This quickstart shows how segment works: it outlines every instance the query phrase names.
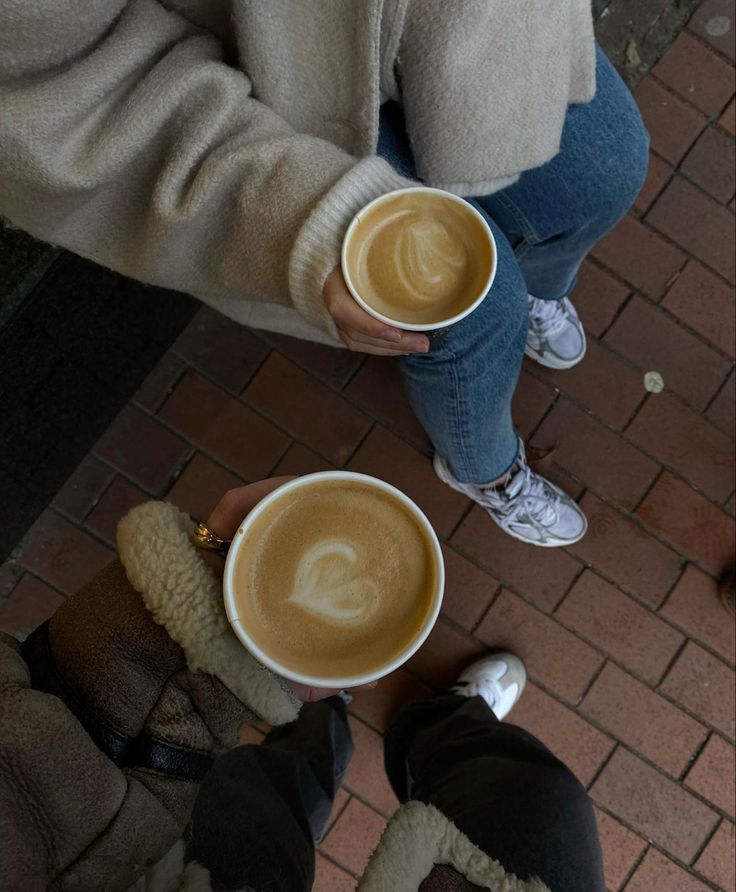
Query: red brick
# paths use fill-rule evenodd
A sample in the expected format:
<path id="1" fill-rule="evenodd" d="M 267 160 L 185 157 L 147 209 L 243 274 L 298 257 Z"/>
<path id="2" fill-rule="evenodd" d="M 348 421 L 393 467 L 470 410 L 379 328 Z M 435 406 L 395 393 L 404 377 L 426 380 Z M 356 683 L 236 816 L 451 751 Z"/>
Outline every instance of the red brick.
<path id="1" fill-rule="evenodd" d="M 683 162 L 680 169 L 688 177 L 722 204 L 726 204 L 733 196 L 736 183 L 736 155 L 734 139 L 716 127 L 709 127 L 702 134 Z"/>
<path id="2" fill-rule="evenodd" d="M 524 369 L 520 375 L 512 401 L 512 416 L 514 424 L 522 438 L 527 439 L 542 419 L 556 397 L 555 391 Z"/>
<path id="3" fill-rule="evenodd" d="M 707 410 L 706 417 L 722 431 L 732 438 L 736 435 L 736 382 L 733 371 Z"/>
<path id="4" fill-rule="evenodd" d="M 387 822 L 385 818 L 353 797 L 323 842 L 321 849 L 339 863 L 358 875 L 362 874 L 385 828 Z"/>
<path id="5" fill-rule="evenodd" d="M 587 722 L 574 711 L 563 705 L 531 682 L 525 689 L 509 718 L 510 723 L 521 727 L 538 737 L 557 757 L 567 765 L 585 786 L 589 783 L 613 749 L 614 742 Z"/>
<path id="6" fill-rule="evenodd" d="M 688 564 L 682 577 L 666 602 L 660 613 L 684 631 L 688 637 L 698 640 L 719 653 L 726 659 L 732 662 L 736 659 L 736 630 L 734 623 L 724 622 L 723 607 L 719 599 L 717 582 L 693 566 Z"/>
<path id="7" fill-rule="evenodd" d="M 119 521 L 133 508 L 149 500 L 148 496 L 142 490 L 118 476 L 105 493 L 87 519 L 86 526 L 114 547 L 116 542 L 116 532 Z"/>
<path id="8" fill-rule="evenodd" d="M 736 279 L 735 271 L 736 261 L 733 248 L 735 237 L 734 215 L 696 187 L 679 176 L 675 176 L 665 189 L 646 217 L 647 222 L 666 235 L 686 250 L 732 282 Z"/>
<path id="9" fill-rule="evenodd" d="M 338 790 L 334 798 L 329 820 L 327 824 L 326 831 L 328 831 L 335 823 L 351 798 L 351 794 L 341 787 Z"/>
<path id="10" fill-rule="evenodd" d="M 658 156 L 652 153 L 649 160 L 649 166 L 646 180 L 635 201 L 634 207 L 642 216 L 649 208 L 673 174 L 673 168 Z"/>
<path id="11" fill-rule="evenodd" d="M 685 778 L 685 785 L 733 817 L 736 810 L 736 756 L 733 746 L 713 733 Z"/>
<path id="12" fill-rule="evenodd" d="M 188 372 L 160 411 L 161 417 L 220 461 L 236 474 L 250 480 L 259 480 L 267 475 L 287 446 L 288 440 L 284 434 L 240 402 L 197 374 Z"/>
<path id="13" fill-rule="evenodd" d="M 706 119 L 702 114 L 685 103 L 651 78 L 644 78 L 633 92 L 635 96 L 650 134 L 652 149 L 671 164 L 676 165 L 694 142 L 707 123 Z"/>
<path id="14" fill-rule="evenodd" d="M 611 350 L 594 340 L 589 340 L 585 360 L 572 369 L 564 371 L 544 370 L 543 377 L 553 386 L 571 395 L 576 401 L 592 411 L 597 416 L 613 427 L 623 429 L 638 407 L 646 394 L 641 375 Z"/>
<path id="15" fill-rule="evenodd" d="M 733 739 L 735 730 L 736 698 L 734 687 L 734 670 L 692 642 L 688 642 L 664 680 L 660 687 L 662 691 L 688 708 L 692 713 Z M 724 621 L 728 621 L 725 614 Z"/>
<path id="16" fill-rule="evenodd" d="M 535 471 L 557 486 L 574 500 L 579 501 L 587 486 L 554 460 L 555 450 L 540 450 L 543 458 L 539 461 L 530 460 L 530 464 Z"/>
<path id="17" fill-rule="evenodd" d="M 663 294 L 672 278 L 681 268 L 685 260 L 685 255 L 678 249 L 667 242 L 651 229 L 632 217 L 627 215 L 616 228 L 599 242 L 593 250 L 593 256 L 605 264 L 638 289 L 656 299 Z"/>
<path id="18" fill-rule="evenodd" d="M 595 814 L 603 856 L 604 873 L 607 887 L 612 892 L 619 892 L 626 878 L 646 847 L 646 842 L 608 814 L 595 807 Z"/>
<path id="19" fill-rule="evenodd" d="M 694 32 L 715 49 L 723 53 L 733 62 L 736 57 L 736 32 L 734 26 L 736 20 L 734 0 L 703 0 L 688 23 L 688 29 Z"/>
<path id="20" fill-rule="evenodd" d="M 499 587 L 498 582 L 448 546 L 443 545 L 443 553 L 445 562 L 446 582 L 442 610 L 446 615 L 469 631 L 473 630 L 490 604 Z"/>
<path id="21" fill-rule="evenodd" d="M 655 849 L 650 848 L 631 879 L 625 888 L 627 892 L 711 892 L 710 888 Z"/>
<path id="22" fill-rule="evenodd" d="M 475 506 L 452 538 L 452 545 L 460 549 L 494 576 L 511 587 L 522 592 L 544 610 L 551 611 L 559 602 L 580 570 L 580 564 L 560 549 L 535 548 L 512 538 L 493 523 L 482 508 Z"/>
<path id="23" fill-rule="evenodd" d="M 381 732 L 385 731 L 390 721 L 405 704 L 416 700 L 423 699 L 431 695 L 430 689 L 407 671 L 402 668 L 381 679 L 375 688 L 352 692 L 353 700 L 349 708 L 351 713 L 357 716 L 373 728 Z"/>
<path id="24" fill-rule="evenodd" d="M 718 389 L 728 373 L 730 366 L 728 361 L 684 329 L 665 313 L 638 297 L 634 297 L 615 322 L 606 336 L 606 341 L 625 355 L 645 372 L 657 371 L 662 375 L 666 388 L 674 390 L 698 408 L 702 410 Z"/>
<path id="25" fill-rule="evenodd" d="M 195 519 L 205 521 L 226 491 L 243 485 L 243 480 L 220 466 L 201 453 L 197 452 L 167 494 L 166 499 L 176 505 Z"/>
<path id="26" fill-rule="evenodd" d="M 263 332 L 263 337 L 275 346 L 279 352 L 336 388 L 342 388 L 365 359 L 365 355 L 340 348 L 336 348 L 280 334 Z"/>
<path id="27" fill-rule="evenodd" d="M 617 434 L 599 423 L 566 400 L 559 400 L 533 438 L 532 445 L 544 449 L 555 448 L 555 460 L 565 469 L 595 489 L 605 494 L 627 508 L 633 508 L 651 484 L 659 470 L 659 466 L 624 440 Z"/>
<path id="28" fill-rule="evenodd" d="M 712 810 L 665 776 L 620 746 L 590 789 L 594 801 L 620 817 L 644 836 L 651 839 L 665 850 L 686 863 L 691 860 L 716 824 L 717 816 Z M 687 815 L 687 820 L 683 820 L 682 815 Z"/>
<path id="29" fill-rule="evenodd" d="M 388 482 L 403 491 L 418 504 L 440 536 L 445 537 L 452 531 L 470 503 L 466 497 L 443 484 L 435 475 L 430 461 L 410 446 L 380 426 L 375 426 L 348 466 L 349 470 L 375 476 Z"/>
<path id="30" fill-rule="evenodd" d="M 736 100 L 732 100 L 727 107 L 721 116 L 718 123 L 729 133 L 734 137 L 736 134 Z"/>
<path id="31" fill-rule="evenodd" d="M 485 649 L 466 633 L 461 632 L 441 616 L 425 643 L 406 664 L 410 671 L 431 687 L 439 689 L 444 688 L 456 681 L 461 672 L 473 661 L 484 655 Z"/>
<path id="32" fill-rule="evenodd" d="M 52 505 L 77 521 L 82 520 L 98 500 L 108 485 L 114 475 L 114 471 L 93 456 L 88 454 L 82 461 L 53 499 Z"/>
<path id="33" fill-rule="evenodd" d="M 270 417 L 296 437 L 335 463 L 341 464 L 348 459 L 371 426 L 371 420 L 330 389 L 317 381 L 297 366 L 276 353 L 272 353 L 243 395 L 244 399 Z"/>
<path id="34" fill-rule="evenodd" d="M 577 704 L 603 662 L 601 655 L 553 619 L 528 604 L 512 593 L 503 590 L 476 631 L 476 637 L 491 647 L 506 650 L 517 654 L 524 660 L 529 676 L 568 701 Z"/>
<path id="35" fill-rule="evenodd" d="M 600 337 L 608 328 L 631 292 L 629 287 L 620 282 L 610 274 L 587 259 L 581 267 L 576 284 L 571 297 L 583 323 L 586 332 L 594 337 Z"/>
<path id="36" fill-rule="evenodd" d="M 670 49 L 652 71 L 658 78 L 708 115 L 717 115 L 734 94 L 734 71 L 726 62 L 710 51 L 691 35 L 682 31 Z"/>
<path id="37" fill-rule="evenodd" d="M 724 890 L 733 890 L 736 885 L 736 832 L 733 823 L 723 819 L 718 829 L 695 864 L 695 869 Z"/>
<path id="38" fill-rule="evenodd" d="M 294 441 L 272 472 L 271 476 L 299 476 L 327 470 L 334 470 L 336 466 L 301 444 Z"/>
<path id="39" fill-rule="evenodd" d="M 4 596 L 8 595 L 18 582 L 23 573 L 22 569 L 12 558 L 0 565 L 0 600 Z"/>
<path id="40" fill-rule="evenodd" d="M 63 602 L 63 598 L 53 589 L 45 583 L 30 574 L 26 573 L 20 580 L 7 598 L 0 606 L 0 630 L 16 637 L 23 638 L 49 618 Z"/>
<path id="41" fill-rule="evenodd" d="M 318 852 L 315 861 L 315 881 L 311 892 L 354 892 L 356 882 L 354 878 Z"/>
<path id="42" fill-rule="evenodd" d="M 356 718 L 350 717 L 349 721 L 355 747 L 355 752 L 348 768 L 344 783 L 348 791 L 357 795 L 386 817 L 390 817 L 398 807 L 399 803 L 390 785 L 384 768 L 383 751 L 383 737 Z"/>
<path id="43" fill-rule="evenodd" d="M 415 414 L 405 394 L 398 362 L 390 357 L 368 357 L 357 374 L 345 389 L 345 394 L 358 403 L 367 411 L 410 440 L 421 449 L 431 450 L 431 442 Z"/>
<path id="44" fill-rule="evenodd" d="M 586 536 L 570 548 L 576 555 L 620 585 L 656 607 L 670 589 L 679 572 L 680 560 L 676 554 L 630 520 L 628 516 L 606 504 L 588 491 L 582 499 L 580 504 L 588 519 L 589 526 Z M 626 554 L 626 561 L 620 558 Z"/>
<path id="45" fill-rule="evenodd" d="M 129 405 L 124 408 L 96 444 L 94 451 L 98 456 L 124 473 L 151 494 L 158 494 L 164 491 L 171 477 L 185 460 L 190 448 L 186 443 L 142 411 Z"/>
<path id="46" fill-rule="evenodd" d="M 732 356 L 736 353 L 736 311 L 734 305 L 734 290 L 695 261 L 690 260 L 680 275 L 675 281 L 662 302 L 664 307 L 724 352 Z"/>
<path id="47" fill-rule="evenodd" d="M 691 556 L 714 574 L 720 574 L 733 557 L 733 543 L 736 530 L 733 519 L 684 483 L 665 471 L 636 511 L 638 517 L 658 532 L 684 554 Z"/>
<path id="48" fill-rule="evenodd" d="M 114 553 L 91 536 L 47 509 L 34 524 L 20 546 L 19 563 L 64 593 L 72 594 L 88 582 L 113 559 Z"/>
<path id="49" fill-rule="evenodd" d="M 580 707 L 580 712 L 594 719 L 616 738 L 677 778 L 706 736 L 706 729 L 688 715 L 616 666 L 609 662 L 595 681 Z"/>
<path id="50" fill-rule="evenodd" d="M 208 307 L 203 306 L 174 344 L 172 349 L 191 365 L 232 391 L 239 392 L 256 371 L 269 352 L 269 347 L 249 330 Z"/>
<path id="51" fill-rule="evenodd" d="M 674 398 L 664 392 L 650 397 L 626 432 L 627 436 L 664 464 L 676 470 L 715 501 L 723 501 L 734 490 L 733 442 L 719 430 Z"/>
<path id="52" fill-rule="evenodd" d="M 151 412 L 156 412 L 164 401 L 173 390 L 184 371 L 186 367 L 182 360 L 172 353 L 167 353 L 161 359 L 157 365 L 149 374 L 133 398 L 134 401 Z"/>
<path id="53" fill-rule="evenodd" d="M 557 610 L 556 615 L 561 621 L 649 682 L 654 684 L 660 679 L 683 640 L 683 636 L 649 611 L 590 571 L 586 571 Z"/>

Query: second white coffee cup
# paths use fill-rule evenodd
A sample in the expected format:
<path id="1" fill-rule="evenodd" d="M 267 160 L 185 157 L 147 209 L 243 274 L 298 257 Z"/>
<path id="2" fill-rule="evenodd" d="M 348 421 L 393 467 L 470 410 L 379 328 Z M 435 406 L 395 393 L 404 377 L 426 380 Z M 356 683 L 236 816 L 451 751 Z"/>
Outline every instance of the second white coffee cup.
<path id="1" fill-rule="evenodd" d="M 401 491 L 378 478 L 346 471 L 328 471 L 297 477 L 270 493 L 251 511 L 240 525 L 230 547 L 225 567 L 223 588 L 225 609 L 232 629 L 241 642 L 257 660 L 280 676 L 308 686 L 327 688 L 348 688 L 372 682 L 392 672 L 408 660 L 425 641 L 435 624 L 441 608 L 444 589 L 444 565 L 441 548 L 435 532 L 425 515 L 412 500 Z M 237 585 L 236 570 L 239 552 L 249 533 L 262 515 L 299 488 L 313 485 L 320 481 L 351 482 L 374 488 L 398 501 L 411 515 L 422 531 L 434 562 L 434 585 L 429 597 L 429 608 L 421 625 L 404 648 L 383 664 L 368 672 L 327 677 L 301 673 L 286 665 L 261 647 L 242 619 L 236 592 Z"/>

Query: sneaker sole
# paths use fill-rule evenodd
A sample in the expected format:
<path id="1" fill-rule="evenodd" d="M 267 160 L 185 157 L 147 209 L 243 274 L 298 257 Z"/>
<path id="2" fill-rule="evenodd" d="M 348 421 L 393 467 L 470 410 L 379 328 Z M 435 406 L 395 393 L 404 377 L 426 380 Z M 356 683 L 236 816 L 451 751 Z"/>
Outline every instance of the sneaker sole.
<path id="1" fill-rule="evenodd" d="M 505 534 L 522 542 L 533 546 L 547 548 L 554 548 L 567 547 L 578 542 L 586 535 L 588 528 L 588 521 L 584 514 L 581 512 L 584 524 L 583 528 L 579 535 L 573 539 L 554 542 L 542 542 L 528 539 L 512 531 L 505 528 L 485 507 L 484 509 L 489 517 Z M 437 477 L 446 485 L 469 498 L 471 498 L 466 491 L 444 476 L 439 461 L 437 452 L 433 457 L 433 468 Z M 482 504 L 479 507 L 483 508 Z"/>
<path id="2" fill-rule="evenodd" d="M 587 340 L 584 344 L 581 354 L 577 357 L 571 360 L 564 360 L 554 357 L 548 358 L 544 357 L 527 344 L 524 351 L 525 355 L 545 367 L 557 370 L 566 370 L 572 368 L 576 365 L 585 357 L 587 350 Z"/>

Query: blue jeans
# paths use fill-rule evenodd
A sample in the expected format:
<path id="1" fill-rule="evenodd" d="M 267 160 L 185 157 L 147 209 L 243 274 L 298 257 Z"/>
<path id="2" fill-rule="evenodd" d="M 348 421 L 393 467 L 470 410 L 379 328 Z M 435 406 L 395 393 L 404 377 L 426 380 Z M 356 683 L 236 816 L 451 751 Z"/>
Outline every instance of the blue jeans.
<path id="1" fill-rule="evenodd" d="M 525 172 L 515 184 L 490 196 L 468 199 L 483 213 L 492 229 L 498 246 L 498 272 L 488 298 L 477 309 L 432 345 L 428 353 L 401 358 L 404 382 L 411 404 L 438 452 L 446 458 L 455 477 L 462 482 L 483 483 L 497 479 L 513 465 L 518 455 L 518 439 L 513 427 L 510 408 L 523 357 L 528 323 L 527 295 L 557 301 L 572 291 L 580 265 L 595 243 L 627 213 L 644 181 L 648 163 L 648 136 L 632 95 L 602 51 L 597 49 L 597 93 L 591 103 L 569 107 L 558 155 L 541 167 Z M 400 104 L 389 102 L 382 107 L 378 151 L 400 174 L 417 179 Z"/>

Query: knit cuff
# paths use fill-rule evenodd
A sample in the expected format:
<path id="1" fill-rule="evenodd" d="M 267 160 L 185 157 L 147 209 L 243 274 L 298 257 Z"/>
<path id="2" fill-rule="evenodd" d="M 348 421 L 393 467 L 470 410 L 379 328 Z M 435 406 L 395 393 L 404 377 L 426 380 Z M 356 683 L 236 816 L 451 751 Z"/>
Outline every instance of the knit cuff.
<path id="1" fill-rule="evenodd" d="M 289 288 L 294 307 L 308 322 L 339 340 L 337 329 L 324 303 L 322 291 L 326 278 L 339 262 L 343 237 L 351 220 L 359 210 L 372 200 L 388 192 L 418 184 L 397 174 L 385 160 L 372 156 L 360 161 L 332 187 L 316 206 L 302 227 L 295 241 L 289 264 Z"/>

